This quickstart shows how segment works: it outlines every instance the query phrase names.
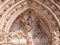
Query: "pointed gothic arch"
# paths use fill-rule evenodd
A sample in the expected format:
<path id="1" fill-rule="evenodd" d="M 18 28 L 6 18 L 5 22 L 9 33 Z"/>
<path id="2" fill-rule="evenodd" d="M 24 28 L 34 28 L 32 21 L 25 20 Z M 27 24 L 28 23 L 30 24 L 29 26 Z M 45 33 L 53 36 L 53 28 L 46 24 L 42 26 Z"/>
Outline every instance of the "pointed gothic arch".
<path id="1" fill-rule="evenodd" d="M 0 19 L 0 30 L 3 31 L 5 35 L 4 37 L 6 38 L 6 40 L 4 39 L 7 43 L 9 38 L 7 38 L 7 37 L 11 36 L 13 38 L 15 36 L 19 37 L 20 35 L 18 36 L 18 34 L 20 34 L 20 27 L 23 27 L 21 29 L 23 31 L 24 35 L 26 34 L 27 35 L 27 39 L 28 37 L 30 38 L 29 35 L 27 33 L 32 31 L 31 35 L 32 34 L 31 41 L 28 41 L 29 45 L 39 45 L 39 44 L 44 45 L 45 44 L 45 45 L 52 45 L 55 44 L 56 45 L 55 42 L 56 41 L 57 44 L 60 44 L 58 42 L 59 41 L 59 31 L 60 29 L 59 28 L 60 28 L 60 21 L 59 21 L 59 17 L 57 17 L 57 13 L 55 12 L 55 10 L 58 12 L 59 10 L 58 9 L 59 9 L 59 5 L 56 5 L 55 3 L 53 3 L 53 1 L 48 1 L 48 0 L 46 0 L 46 1 L 44 0 L 41 1 L 41 0 L 32 0 L 30 1 L 30 0 L 15 0 L 13 1 L 13 0 L 11 0 L 11 1 L 9 0 L 9 1 L 6 1 L 6 3 L 5 3 L 6 5 L 3 4 L 0 9 L 1 11 L 0 12 L 1 12 L 1 19 Z M 39 36 L 42 35 L 42 37 L 41 38 L 42 40 L 40 40 L 40 37 Z M 36 40 L 34 40 L 35 39 L 35 37 L 38 37 L 38 39 L 36 38 Z M 40 40 L 40 41 L 36 42 L 36 40 Z M 15 35 L 13 33 L 18 33 Z M 57 39 L 54 41 L 54 39 Z M 42 41 L 40 44 L 40 41 Z M 10 8 L 7 7 L 9 6 Z M 53 7 L 55 8 L 54 10 Z M 13 4 L 12 2 L 14 2 Z M 58 8 L 57 10 L 56 8 Z M 7 34 L 8 36 L 6 36 Z M 32 44 L 30 44 L 31 42 Z M 44 44 L 41 44 L 44 43 Z M 7 6 L 5 7 L 5 6 Z M 50 7 L 50 6 L 52 6 Z M 14 35 L 12 36 L 12 35 Z M 57 37 L 55 38 L 55 37 Z M 45 42 L 45 41 L 47 41 Z M 9 1 L 10 1 L 10 2 Z M 45 1 L 45 2 L 44 1 Z M 9 2 L 9 3 L 8 2 Z M 47 3 L 48 2 L 48 3 Z M 57 6 L 57 7 L 56 6 Z M 51 7 L 52 7 L 52 8 Z M 19 26 L 20 26 L 20 27 Z M 54 35 L 55 35 L 55 36 Z M 57 36 L 58 35 L 58 36 Z M 6 37 L 5 37 L 6 36 Z M 42 41 L 43 40 L 43 41 Z M 57 40 L 58 40 L 58 41 Z M 44 41 L 44 42 L 43 42 Z M 33 43 L 32 43 L 33 42 Z M 38 42 L 39 42 L 39 43 Z M 48 43 L 48 44 L 47 44 Z"/>

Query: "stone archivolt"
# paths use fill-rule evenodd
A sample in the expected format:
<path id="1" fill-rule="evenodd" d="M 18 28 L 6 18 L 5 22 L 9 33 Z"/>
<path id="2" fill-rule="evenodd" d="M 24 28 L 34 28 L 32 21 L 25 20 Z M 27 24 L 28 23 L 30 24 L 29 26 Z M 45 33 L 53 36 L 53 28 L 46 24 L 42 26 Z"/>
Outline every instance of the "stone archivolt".
<path id="1" fill-rule="evenodd" d="M 60 45 L 60 37 L 59 39 L 60 35 L 60 31 L 59 33 L 60 29 L 60 4 L 59 3 L 60 1 L 54 0 L 0 0 L 0 45 Z"/>

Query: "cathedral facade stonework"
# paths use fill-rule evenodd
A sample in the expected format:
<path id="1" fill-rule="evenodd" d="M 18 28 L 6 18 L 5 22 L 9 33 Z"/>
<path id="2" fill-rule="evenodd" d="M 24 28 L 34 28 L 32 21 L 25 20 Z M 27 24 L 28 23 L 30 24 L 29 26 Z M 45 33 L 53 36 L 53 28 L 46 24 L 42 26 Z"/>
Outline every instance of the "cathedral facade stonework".
<path id="1" fill-rule="evenodd" d="M 0 45 L 60 45 L 60 0 L 0 0 Z"/>

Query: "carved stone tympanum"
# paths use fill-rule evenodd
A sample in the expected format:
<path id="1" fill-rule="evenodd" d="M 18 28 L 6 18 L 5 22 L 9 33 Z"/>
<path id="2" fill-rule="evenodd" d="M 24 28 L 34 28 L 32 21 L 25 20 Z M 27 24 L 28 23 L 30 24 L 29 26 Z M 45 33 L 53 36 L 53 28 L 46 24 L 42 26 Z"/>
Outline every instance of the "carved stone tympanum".
<path id="1" fill-rule="evenodd" d="M 0 0 L 0 45 L 60 45 L 60 1 L 58 0 Z"/>

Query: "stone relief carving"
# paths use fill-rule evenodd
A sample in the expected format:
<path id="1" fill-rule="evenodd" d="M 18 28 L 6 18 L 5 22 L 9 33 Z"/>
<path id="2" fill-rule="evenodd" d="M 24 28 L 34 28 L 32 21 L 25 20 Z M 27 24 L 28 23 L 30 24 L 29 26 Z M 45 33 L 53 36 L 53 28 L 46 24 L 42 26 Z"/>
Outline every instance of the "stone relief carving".
<path id="1" fill-rule="evenodd" d="M 0 45 L 60 45 L 60 6 L 59 2 L 60 2 L 59 0 L 0 0 Z"/>

